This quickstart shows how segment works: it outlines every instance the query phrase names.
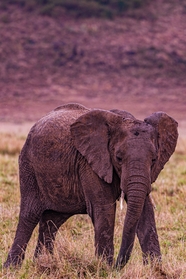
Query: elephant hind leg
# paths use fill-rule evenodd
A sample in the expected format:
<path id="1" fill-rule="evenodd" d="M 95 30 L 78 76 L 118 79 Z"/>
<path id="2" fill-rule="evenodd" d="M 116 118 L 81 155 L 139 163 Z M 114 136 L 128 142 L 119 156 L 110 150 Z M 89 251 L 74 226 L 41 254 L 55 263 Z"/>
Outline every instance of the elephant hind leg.
<path id="1" fill-rule="evenodd" d="M 38 210 L 38 214 L 36 215 L 35 216 L 33 212 L 30 212 L 29 216 L 23 216 L 20 212 L 19 222 L 17 228 L 16 233 L 13 244 L 10 251 L 9 252 L 6 262 L 4 263 L 4 267 L 6 268 L 10 266 L 14 266 L 16 267 L 21 265 L 25 255 L 25 251 L 27 247 L 27 245 L 31 237 L 33 231 L 39 221 L 41 213 L 39 214 L 39 208 Z"/>
<path id="2" fill-rule="evenodd" d="M 15 266 L 20 266 L 24 258 L 26 248 L 31 236 L 34 229 L 39 222 L 43 211 L 42 204 L 38 194 L 38 187 L 36 179 L 34 172 L 32 168 L 28 162 L 24 162 L 23 166 L 20 170 L 20 178 L 21 200 L 21 204 L 20 209 L 19 220 L 13 244 L 7 258 L 6 262 L 4 263 L 4 267 Z"/>
<path id="3" fill-rule="evenodd" d="M 34 256 L 36 259 L 41 252 L 42 252 L 42 248 L 44 247 L 51 253 L 53 253 L 54 243 L 55 238 L 58 230 L 61 225 L 70 217 L 73 215 L 71 214 L 65 214 L 58 212 L 56 212 L 51 210 L 47 210 L 43 212 L 39 225 L 39 233 L 37 245 L 35 251 Z"/>

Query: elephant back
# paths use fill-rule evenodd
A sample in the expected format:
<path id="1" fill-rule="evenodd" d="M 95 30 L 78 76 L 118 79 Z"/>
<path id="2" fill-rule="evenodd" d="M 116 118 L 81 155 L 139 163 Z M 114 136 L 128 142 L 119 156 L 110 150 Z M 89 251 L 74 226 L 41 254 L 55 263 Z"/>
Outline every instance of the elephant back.
<path id="1" fill-rule="evenodd" d="M 65 111 L 70 111 L 68 110 L 72 111 L 74 110 L 74 111 L 78 110 L 76 111 L 87 111 L 91 110 L 82 105 L 77 103 L 69 103 L 67 104 L 66 104 L 59 106 L 54 109 L 54 111 L 62 111 L 60 110 Z"/>
<path id="2" fill-rule="evenodd" d="M 76 119 L 90 110 L 82 105 L 76 104 L 66 104 L 66 105 L 58 107 L 40 119 L 35 124 L 31 129 L 29 133 L 24 146 L 21 152 L 21 156 L 29 158 L 31 161 L 35 157 L 41 157 L 45 155 L 52 150 L 59 150 L 65 146 L 69 146 L 71 141 L 70 126 L 72 124 L 76 121 Z"/>
<path id="3" fill-rule="evenodd" d="M 45 129 L 49 129 L 50 132 L 57 127 L 61 129 L 65 129 L 69 130 L 69 126 L 74 122 L 75 122 L 77 118 L 89 111 L 91 110 L 79 104 L 73 103 L 68 103 L 70 104 L 63 105 L 56 108 L 43 117 L 37 122 L 36 123 L 31 130 L 32 131 L 30 132 L 35 131 L 35 133 L 38 133 L 45 130 Z"/>

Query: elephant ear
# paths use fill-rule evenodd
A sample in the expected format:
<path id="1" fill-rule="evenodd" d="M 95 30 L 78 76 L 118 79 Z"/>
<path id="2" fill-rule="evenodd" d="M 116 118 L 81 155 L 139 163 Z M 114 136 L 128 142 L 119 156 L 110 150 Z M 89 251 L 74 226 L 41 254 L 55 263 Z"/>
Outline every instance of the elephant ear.
<path id="1" fill-rule="evenodd" d="M 151 176 L 152 183 L 156 180 L 160 172 L 163 168 L 165 164 L 169 159 L 175 150 L 176 145 L 178 137 L 178 129 L 177 131 L 178 124 L 175 120 L 163 112 L 158 112 L 154 113 L 144 120 L 147 123 L 153 126 L 155 129 L 157 133 L 157 140 L 158 156 L 152 168 L 152 178 Z"/>
<path id="2" fill-rule="evenodd" d="M 78 151 L 84 156 L 95 173 L 102 179 L 108 183 L 112 183 L 113 171 L 113 167 L 111 161 L 110 154 L 108 149 L 109 137 L 109 131 L 111 126 L 117 123 L 122 121 L 122 117 L 118 116 L 113 113 L 107 111 L 99 110 L 94 110 L 87 113 L 78 118 L 71 126 L 71 133 L 74 144 Z"/>

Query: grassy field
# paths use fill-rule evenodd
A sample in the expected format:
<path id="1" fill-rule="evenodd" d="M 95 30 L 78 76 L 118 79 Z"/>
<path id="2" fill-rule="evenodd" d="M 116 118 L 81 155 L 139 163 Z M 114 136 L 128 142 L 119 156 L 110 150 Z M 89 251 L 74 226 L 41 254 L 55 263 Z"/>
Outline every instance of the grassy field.
<path id="1" fill-rule="evenodd" d="M 160 175 L 156 183 L 154 182 L 152 196 L 156 205 L 156 215 L 157 227 L 163 259 L 163 270 L 165 274 L 160 274 L 148 266 L 142 266 L 142 260 L 141 251 L 137 240 L 136 240 L 131 259 L 124 269 L 119 272 L 108 267 L 94 256 L 94 233 L 92 224 L 88 216 L 75 216 L 69 220 L 61 227 L 56 240 L 55 251 L 53 258 L 44 253 L 36 263 L 32 261 L 37 235 L 37 227 L 35 230 L 27 248 L 26 257 L 21 268 L 17 270 L 11 269 L 5 270 L 2 265 L 6 258 L 9 249 L 12 244 L 18 220 L 20 194 L 19 194 L 18 171 L 18 156 L 20 149 L 24 142 L 24 137 L 7 134 L 0 134 L 0 248 L 0 278 L 63 278 L 67 279 L 82 278 L 115 278 L 119 279 L 150 278 L 182 278 L 186 278 L 186 217 L 186 143 L 185 139 L 179 139 L 178 145 L 176 151 Z M 125 215 L 126 205 L 121 212 L 118 204 L 117 216 L 115 230 L 115 259 L 118 252 L 120 244 L 123 221 Z"/>

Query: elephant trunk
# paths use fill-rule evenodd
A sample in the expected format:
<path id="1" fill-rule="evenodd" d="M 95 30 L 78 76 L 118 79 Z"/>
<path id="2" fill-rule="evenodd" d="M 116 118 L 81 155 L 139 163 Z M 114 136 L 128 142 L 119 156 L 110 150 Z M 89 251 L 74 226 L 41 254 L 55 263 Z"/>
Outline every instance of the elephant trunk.
<path id="1" fill-rule="evenodd" d="M 134 180 L 136 181 L 131 181 L 133 179 L 131 179 L 127 186 L 127 191 L 126 195 L 127 201 L 127 211 L 124 223 L 124 224 L 121 247 L 119 253 L 116 264 L 116 267 L 120 269 L 126 264 L 130 257 L 130 255 L 132 251 L 133 246 L 137 227 L 143 208 L 144 204 L 148 191 L 150 180 L 147 185 L 147 179 L 143 178 L 144 182 L 142 182 L 142 178 L 138 179 L 135 175 Z M 137 181 L 139 182 L 134 182 Z"/>

